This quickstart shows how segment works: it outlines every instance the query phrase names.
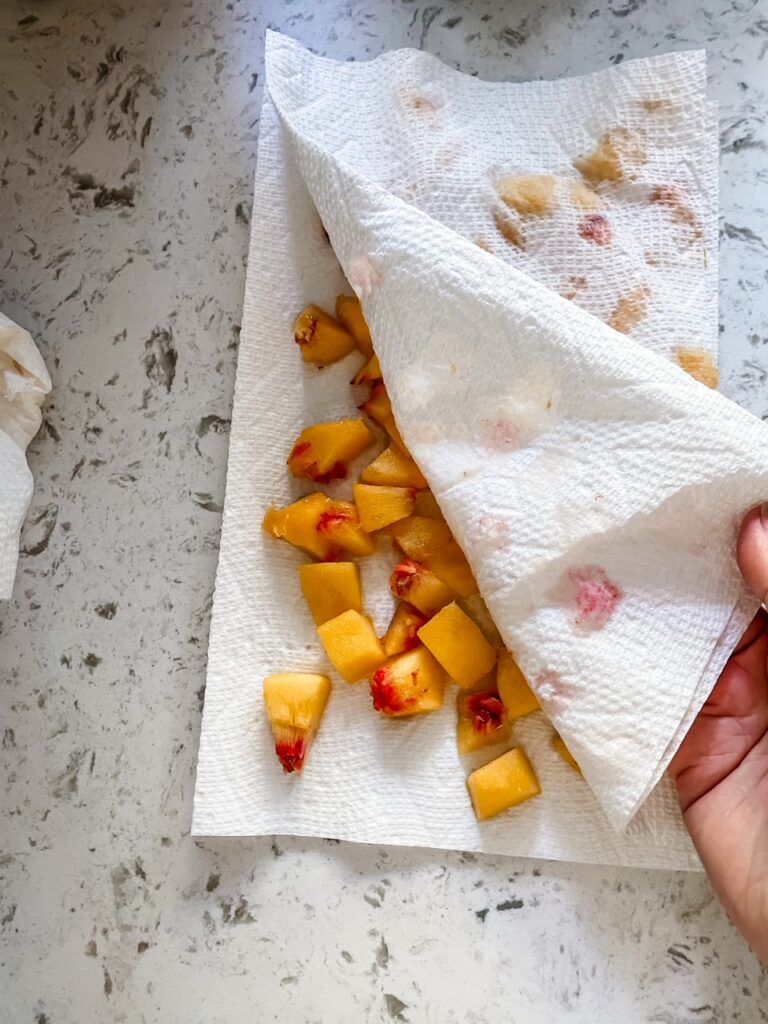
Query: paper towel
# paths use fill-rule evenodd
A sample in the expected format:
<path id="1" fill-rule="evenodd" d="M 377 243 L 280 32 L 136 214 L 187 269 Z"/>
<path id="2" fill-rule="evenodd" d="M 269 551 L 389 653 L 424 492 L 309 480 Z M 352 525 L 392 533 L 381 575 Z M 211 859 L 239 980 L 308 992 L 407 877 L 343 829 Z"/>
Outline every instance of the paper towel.
<path id="1" fill-rule="evenodd" d="M 704 698 L 750 611 L 733 565 L 733 528 L 740 512 L 766 492 L 766 431 L 762 425 L 633 340 L 621 336 L 554 292 L 569 264 L 587 281 L 576 301 L 608 320 L 622 297 L 642 287 L 648 312 L 632 333 L 662 355 L 676 356 L 681 346 L 714 349 L 714 161 L 701 55 L 672 55 L 571 82 L 513 86 L 467 80 L 424 55 L 401 53 L 354 67 L 317 60 L 286 39 L 269 37 L 269 87 L 291 136 L 267 97 L 262 117 L 252 237 L 193 827 L 197 834 L 290 833 L 622 863 L 690 867 L 697 862 L 664 779 L 622 837 L 610 828 L 590 789 L 548 751 L 551 731 L 539 715 L 515 725 L 515 736 L 531 753 L 545 793 L 512 815 L 477 825 L 464 790 L 465 767 L 456 754 L 452 699 L 440 713 L 412 722 L 385 722 L 372 713 L 365 688 L 337 684 L 308 768 L 301 780 L 280 777 L 261 706 L 261 680 L 271 670 L 328 669 L 295 581 L 299 554 L 262 536 L 257 526 L 265 505 L 297 496 L 284 468 L 285 449 L 304 424 L 353 411 L 348 362 L 321 372 L 299 368 L 290 334 L 292 317 L 307 300 L 329 304 L 344 284 L 314 208 L 318 208 L 349 279 L 362 294 L 398 420 L 474 568 L 503 637 L 515 650 L 614 825 L 624 825 L 658 779 L 684 724 Z M 491 236 L 499 210 L 486 201 L 501 172 L 552 173 L 559 204 L 578 178 L 570 164 L 612 128 L 641 115 L 646 118 L 643 168 L 600 200 L 619 245 L 614 267 L 588 238 L 568 264 L 582 222 L 567 211 L 552 217 L 549 237 L 538 220 L 521 219 L 526 249 Z M 386 558 L 363 564 L 367 609 L 383 629 L 391 607 L 385 592 Z M 622 591 L 615 613 L 604 621 L 580 620 L 577 592 L 608 593 Z M 648 194 L 662 182 L 689 212 L 649 210 Z M 462 136 L 447 149 L 458 161 L 477 153 L 444 189 L 445 149 L 455 132 Z M 430 188 L 418 186 L 424 166 L 436 168 Z"/>
<path id="2" fill-rule="evenodd" d="M 0 313 L 0 600 L 11 596 L 18 558 L 19 533 L 31 498 L 33 482 L 25 457 L 26 447 L 39 428 L 41 420 L 40 405 L 52 386 L 46 367 L 29 333 Z"/>

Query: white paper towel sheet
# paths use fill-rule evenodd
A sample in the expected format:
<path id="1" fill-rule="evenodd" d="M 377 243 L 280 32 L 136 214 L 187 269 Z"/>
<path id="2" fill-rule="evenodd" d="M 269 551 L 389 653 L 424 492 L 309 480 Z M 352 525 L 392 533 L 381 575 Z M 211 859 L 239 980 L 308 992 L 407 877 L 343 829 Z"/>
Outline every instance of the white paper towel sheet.
<path id="1" fill-rule="evenodd" d="M 759 421 L 691 379 L 671 363 L 684 348 L 712 354 L 716 337 L 715 155 L 702 54 L 679 54 L 630 64 L 573 82 L 495 85 L 463 77 L 423 54 L 401 51 L 365 65 L 340 65 L 312 57 L 290 40 L 270 34 L 249 262 L 193 824 L 195 834 L 299 834 L 611 863 L 690 868 L 698 866 L 663 769 L 752 612 L 733 562 L 734 531 L 741 512 L 768 493 L 768 431 Z M 543 784 L 542 797 L 482 825 L 475 821 L 464 785 L 467 767 L 456 754 L 453 694 L 441 712 L 412 721 L 384 721 L 372 711 L 366 685 L 351 687 L 338 681 L 302 778 L 281 775 L 260 700 L 263 676 L 282 669 L 329 670 L 297 583 L 300 554 L 262 534 L 259 524 L 267 504 L 288 502 L 303 492 L 286 474 L 285 453 L 303 425 L 354 413 L 353 359 L 322 371 L 301 366 L 291 332 L 294 313 L 310 300 L 329 307 L 344 284 L 336 256 L 364 303 L 399 425 L 472 564 L 494 619 L 584 770 L 591 789 L 550 751 L 551 728 L 540 713 L 515 724 L 515 740 L 527 748 Z M 574 205 L 574 187 L 584 181 L 573 165 L 619 127 L 634 139 L 622 181 L 591 182 L 612 237 L 602 246 L 582 226 L 595 209 Z M 552 209 L 531 211 L 518 196 L 499 206 L 503 178 L 522 173 L 554 176 Z M 367 608 L 382 631 L 392 610 L 385 584 L 394 556 L 385 552 L 362 565 Z M 628 295 L 633 319 L 631 340 L 606 327 Z M 596 618 L 589 601 L 620 595 Z"/>
<path id="2" fill-rule="evenodd" d="M 10 599 L 18 560 L 20 530 L 31 498 L 33 481 L 25 456 L 26 447 L 39 428 L 41 420 L 40 406 L 52 385 L 43 361 L 29 333 L 0 312 L 0 599 Z"/>

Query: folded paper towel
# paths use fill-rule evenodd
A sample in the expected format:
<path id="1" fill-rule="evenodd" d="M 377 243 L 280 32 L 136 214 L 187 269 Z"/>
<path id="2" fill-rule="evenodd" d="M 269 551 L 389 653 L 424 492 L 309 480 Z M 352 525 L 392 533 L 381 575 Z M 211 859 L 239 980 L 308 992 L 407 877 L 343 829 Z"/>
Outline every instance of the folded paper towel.
<path id="1" fill-rule="evenodd" d="M 32 493 L 32 477 L 25 458 L 26 447 L 39 428 L 41 420 L 40 406 L 52 385 L 45 365 L 29 333 L 0 312 L 0 599 L 8 599 L 11 595 L 18 557 L 19 535 Z"/>
<path id="2" fill-rule="evenodd" d="M 314 209 L 318 210 L 342 267 L 364 302 L 399 425 L 469 558 L 505 642 L 515 650 L 555 724 L 573 748 L 603 811 L 617 828 L 624 827 L 651 791 L 752 611 L 733 564 L 733 529 L 741 512 L 767 492 L 768 432 L 758 421 L 692 380 L 662 356 L 707 367 L 715 348 L 715 181 L 711 110 L 704 98 L 703 55 L 672 55 L 571 82 L 510 86 L 468 80 L 420 53 L 396 53 L 366 65 L 339 65 L 311 57 L 288 39 L 269 36 L 267 97 L 262 120 L 252 246 L 234 411 L 224 528 L 213 620 L 194 824 L 196 833 L 290 832 L 612 862 L 689 867 L 696 863 L 665 779 L 623 836 L 612 834 L 591 792 L 547 758 L 544 724 L 523 722 L 516 732 L 534 755 L 545 793 L 518 814 L 477 826 L 465 795 L 449 708 L 418 723 L 380 723 L 358 689 L 336 689 L 308 771 L 297 786 L 274 770 L 259 704 L 262 675 L 280 668 L 319 668 L 324 661 L 307 643 L 313 627 L 297 596 L 294 553 L 257 535 L 254 525 L 266 504 L 292 496 L 284 475 L 284 447 L 307 421 L 345 414 L 347 367 L 324 370 L 323 385 L 300 377 L 288 343 L 291 315 L 308 300 L 328 299 L 342 284 Z M 370 577 L 366 593 L 378 626 L 385 624 L 388 608 Z M 598 317 L 634 334 L 632 341 L 603 324 Z"/>

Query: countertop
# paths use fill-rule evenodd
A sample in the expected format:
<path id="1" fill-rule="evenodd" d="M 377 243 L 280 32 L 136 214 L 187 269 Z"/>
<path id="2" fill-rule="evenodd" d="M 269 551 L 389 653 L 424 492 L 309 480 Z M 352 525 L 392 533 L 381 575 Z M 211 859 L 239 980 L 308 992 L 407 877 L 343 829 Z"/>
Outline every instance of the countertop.
<path id="1" fill-rule="evenodd" d="M 55 384 L 29 458 L 36 481 L 14 598 L 0 613 L 0 1019 L 9 1024 L 320 1022 L 324 1024 L 554 1022 L 696 1024 L 768 1021 L 768 978 L 726 920 L 704 877 L 289 839 L 194 841 L 189 832 L 250 215 L 267 24 L 332 57 L 365 59 L 393 46 L 422 46 L 456 67 L 490 78 L 521 79 L 575 74 L 673 48 L 707 47 L 712 96 L 721 104 L 721 365 L 724 393 L 768 417 L 768 4 L 751 0 L 624 0 L 418 3 L 377 0 L 131 0 L 5 0 L 0 18 L 0 308 L 33 332 Z"/>

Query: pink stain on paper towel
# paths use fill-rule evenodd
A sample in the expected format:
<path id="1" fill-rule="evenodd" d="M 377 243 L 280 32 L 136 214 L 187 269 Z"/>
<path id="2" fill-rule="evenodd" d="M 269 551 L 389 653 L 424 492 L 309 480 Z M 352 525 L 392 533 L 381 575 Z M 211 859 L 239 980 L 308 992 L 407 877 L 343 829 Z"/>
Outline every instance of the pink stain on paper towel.
<path id="1" fill-rule="evenodd" d="M 568 576 L 574 586 L 573 603 L 575 607 L 577 624 L 594 628 L 602 627 L 613 614 L 623 595 L 621 589 L 609 578 L 604 570 L 598 566 L 588 566 L 570 570 Z"/>
<path id="2" fill-rule="evenodd" d="M 520 431 L 518 426 L 506 418 L 501 417 L 494 420 L 486 422 L 484 429 L 484 439 L 488 447 L 494 451 L 500 452 L 514 450 L 520 447 Z"/>
<path id="3" fill-rule="evenodd" d="M 358 296 L 368 296 L 380 282 L 381 278 L 380 271 L 376 268 L 367 254 L 362 253 L 357 255 L 350 260 L 348 278 L 349 282 Z"/>
<path id="4" fill-rule="evenodd" d="M 595 213 L 584 217 L 579 226 L 579 235 L 584 239 L 600 246 L 606 246 L 610 244 L 612 239 L 612 233 L 611 224 L 603 214 Z"/>

